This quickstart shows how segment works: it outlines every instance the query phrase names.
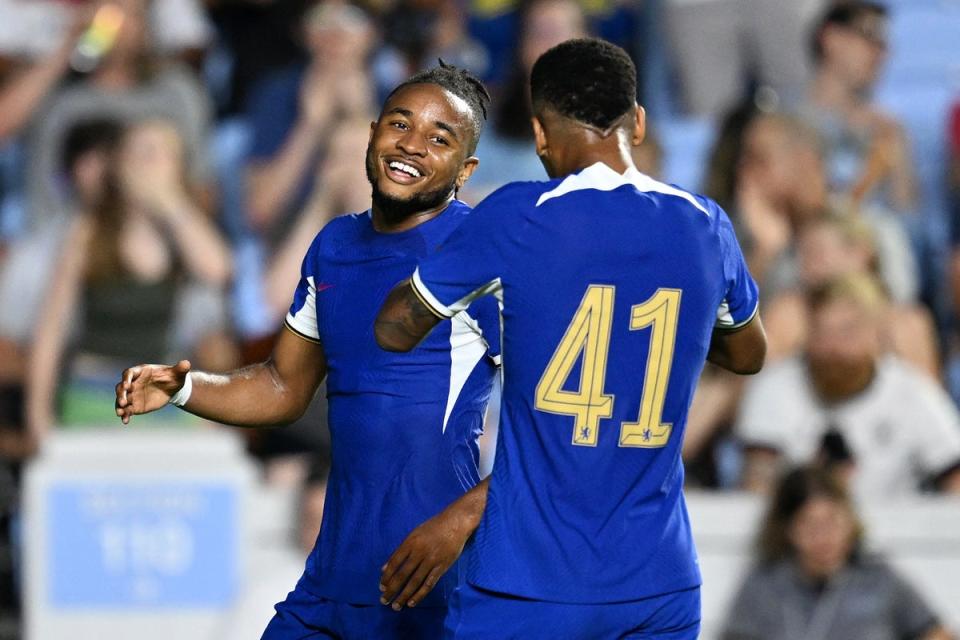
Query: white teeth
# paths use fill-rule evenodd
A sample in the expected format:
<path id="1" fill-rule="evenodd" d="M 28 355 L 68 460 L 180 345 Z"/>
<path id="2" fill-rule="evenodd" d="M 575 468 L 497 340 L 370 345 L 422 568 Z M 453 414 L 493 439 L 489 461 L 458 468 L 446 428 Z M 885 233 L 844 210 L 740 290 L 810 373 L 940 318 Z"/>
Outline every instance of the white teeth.
<path id="1" fill-rule="evenodd" d="M 393 169 L 401 171 L 410 175 L 414 177 L 419 177 L 421 176 L 420 172 L 416 168 L 412 166 L 399 161 L 391 161 L 388 166 Z"/>

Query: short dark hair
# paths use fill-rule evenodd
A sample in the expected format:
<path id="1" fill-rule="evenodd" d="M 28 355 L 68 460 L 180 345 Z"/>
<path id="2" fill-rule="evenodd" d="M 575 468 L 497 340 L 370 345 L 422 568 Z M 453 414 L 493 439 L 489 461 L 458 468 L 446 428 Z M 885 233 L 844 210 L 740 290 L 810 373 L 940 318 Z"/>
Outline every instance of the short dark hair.
<path id="1" fill-rule="evenodd" d="M 467 102 L 471 112 L 471 123 L 473 130 L 473 139 L 469 149 L 470 154 L 474 152 L 485 122 L 487 118 L 487 112 L 491 97 L 481 80 L 467 70 L 446 63 L 441 59 L 438 66 L 415 74 L 394 88 L 387 97 L 385 102 L 389 100 L 392 96 L 405 87 L 417 84 L 434 84 L 446 90 Z"/>
<path id="2" fill-rule="evenodd" d="M 870 14 L 885 18 L 888 14 L 887 8 L 881 3 L 868 0 L 845 0 L 835 4 L 824 13 L 811 32 L 809 44 L 810 54 L 814 62 L 819 62 L 823 57 L 822 35 L 825 29 L 830 25 L 848 26 L 852 24 L 863 16 Z"/>
<path id="3" fill-rule="evenodd" d="M 565 41 L 542 54 L 534 65 L 531 74 L 531 95 L 534 111 L 538 112 L 548 106 L 562 115 L 583 123 L 606 129 L 625 113 L 636 103 L 637 91 L 636 69 L 628 54 L 621 48 L 603 40 L 594 38 L 582 38 Z"/>
<path id="4" fill-rule="evenodd" d="M 788 530 L 795 516 L 810 501 L 815 498 L 826 498 L 843 506 L 851 515 L 854 521 L 854 554 L 861 545 L 863 537 L 863 527 L 846 489 L 835 475 L 820 467 L 814 466 L 794 468 L 780 478 L 762 524 L 757 540 L 759 559 L 762 564 L 774 564 L 793 557 L 794 550 L 789 538 Z"/>
<path id="5" fill-rule="evenodd" d="M 124 127 L 119 121 L 105 118 L 82 120 L 69 129 L 65 137 L 60 159 L 61 170 L 69 174 L 80 157 L 91 151 L 100 150 L 109 152 L 117 147 L 123 135 Z"/>

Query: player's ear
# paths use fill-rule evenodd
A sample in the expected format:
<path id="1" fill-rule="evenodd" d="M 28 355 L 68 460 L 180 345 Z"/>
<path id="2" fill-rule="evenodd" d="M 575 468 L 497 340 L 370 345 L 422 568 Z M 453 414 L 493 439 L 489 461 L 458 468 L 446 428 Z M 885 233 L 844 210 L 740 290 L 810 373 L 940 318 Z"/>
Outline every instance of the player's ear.
<path id="1" fill-rule="evenodd" d="M 636 108 L 635 119 L 633 124 L 632 143 L 634 147 L 638 146 L 643 142 L 645 135 L 646 121 L 644 108 L 638 105 Z"/>
<path id="2" fill-rule="evenodd" d="M 459 190 L 464 186 L 467 181 L 479 165 L 479 159 L 474 156 L 469 156 L 464 162 L 458 174 L 456 181 L 456 189 Z"/>
<path id="3" fill-rule="evenodd" d="M 371 142 L 377 125 L 377 121 L 372 121 L 370 125 L 370 131 L 368 137 L 368 144 Z"/>
<path id="4" fill-rule="evenodd" d="M 538 156 L 543 157 L 547 154 L 548 148 L 547 138 L 543 124 L 537 116 L 532 116 L 532 124 L 534 135 L 536 152 Z"/>

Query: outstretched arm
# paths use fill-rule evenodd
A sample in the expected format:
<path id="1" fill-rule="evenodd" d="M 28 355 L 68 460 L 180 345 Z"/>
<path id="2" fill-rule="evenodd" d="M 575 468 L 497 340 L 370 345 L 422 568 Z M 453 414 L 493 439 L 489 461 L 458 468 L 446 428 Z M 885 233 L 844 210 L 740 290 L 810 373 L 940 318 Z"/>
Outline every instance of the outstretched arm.
<path id="1" fill-rule="evenodd" d="M 383 567 L 380 583 L 382 605 L 391 605 L 396 612 L 405 606 L 414 607 L 427 595 L 461 554 L 466 543 L 478 526 L 485 507 L 489 482 L 488 477 L 448 506 L 444 511 L 415 528 L 401 544 Z"/>
<path id="2" fill-rule="evenodd" d="M 395 286 L 388 296 L 375 321 L 375 333 L 378 344 L 387 351 L 400 352 L 409 352 L 418 345 L 443 318 L 434 313 L 420 298 L 413 289 L 410 280 L 406 279 Z"/>
<path id="3" fill-rule="evenodd" d="M 191 373 L 192 391 L 183 409 L 204 418 L 238 426 L 262 426 L 288 423 L 300 417 L 306 409 L 326 374 L 326 363 L 322 346 L 284 329 L 269 360 L 225 374 Z M 126 425 L 134 415 L 146 413 L 162 408 L 183 387 L 191 364 L 184 360 L 174 366 L 156 365 L 138 365 L 123 372 L 121 382 L 116 385 L 116 413 Z"/>

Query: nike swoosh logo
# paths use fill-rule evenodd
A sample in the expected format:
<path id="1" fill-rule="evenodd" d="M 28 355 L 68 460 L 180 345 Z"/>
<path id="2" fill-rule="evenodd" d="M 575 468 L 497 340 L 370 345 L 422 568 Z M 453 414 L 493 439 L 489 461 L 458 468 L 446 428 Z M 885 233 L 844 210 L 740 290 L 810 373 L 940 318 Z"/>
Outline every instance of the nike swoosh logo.
<path id="1" fill-rule="evenodd" d="M 332 288 L 335 285 L 325 283 L 321 283 L 316 286 L 316 291 L 319 292 Z"/>

